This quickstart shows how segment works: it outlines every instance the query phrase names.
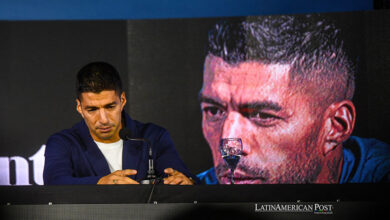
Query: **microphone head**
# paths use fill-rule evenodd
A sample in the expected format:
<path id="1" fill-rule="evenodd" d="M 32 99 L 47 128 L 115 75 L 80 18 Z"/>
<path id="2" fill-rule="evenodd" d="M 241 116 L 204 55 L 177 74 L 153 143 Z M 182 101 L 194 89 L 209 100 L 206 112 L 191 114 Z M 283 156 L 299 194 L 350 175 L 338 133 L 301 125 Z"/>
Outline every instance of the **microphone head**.
<path id="1" fill-rule="evenodd" d="M 131 138 L 131 130 L 128 128 L 125 127 L 121 129 L 119 133 L 119 137 L 123 140 L 127 140 Z"/>

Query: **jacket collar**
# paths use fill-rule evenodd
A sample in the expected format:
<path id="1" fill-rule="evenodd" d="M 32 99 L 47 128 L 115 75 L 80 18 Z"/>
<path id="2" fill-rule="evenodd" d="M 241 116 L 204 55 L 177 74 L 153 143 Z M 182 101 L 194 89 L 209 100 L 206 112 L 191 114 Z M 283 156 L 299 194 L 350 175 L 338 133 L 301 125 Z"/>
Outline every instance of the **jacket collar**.
<path id="1" fill-rule="evenodd" d="M 78 124 L 77 129 L 79 132 L 81 139 L 84 144 L 86 156 L 89 161 L 91 166 L 95 172 L 97 176 L 108 175 L 110 172 L 108 164 L 104 156 L 94 141 L 84 120 Z M 140 164 L 141 158 L 145 158 L 145 151 L 141 149 L 145 149 L 145 143 L 138 141 L 123 141 L 122 167 L 124 169 L 134 169 L 138 170 Z M 123 110 L 122 115 L 124 127 L 128 127 L 137 138 L 139 134 L 139 132 L 136 126 L 137 122 L 131 119 L 129 115 Z M 136 178 L 135 176 L 130 178 Z"/>
<path id="2" fill-rule="evenodd" d="M 104 156 L 94 141 L 84 120 L 78 124 L 79 126 L 77 127 L 81 138 L 83 143 L 85 143 L 81 146 L 85 147 L 84 149 L 86 157 L 90 163 L 90 164 L 94 171 L 97 176 L 108 175 L 110 172 L 108 164 Z"/>
<path id="3" fill-rule="evenodd" d="M 123 150 L 122 165 L 123 169 L 134 169 L 138 171 L 140 171 L 140 162 L 144 159 L 142 158 L 146 158 L 146 143 L 145 143 L 141 141 L 133 141 L 125 140 L 123 146 Z M 132 120 L 130 116 L 124 111 L 122 113 L 122 117 L 124 120 L 124 127 L 130 129 L 131 133 L 134 137 L 141 138 L 143 137 L 141 135 L 140 137 L 140 132 L 137 126 L 138 122 L 134 120 Z M 130 176 L 130 178 L 132 178 L 136 180 L 141 176 L 142 178 L 142 174 L 140 172 L 134 177 L 135 176 Z"/>

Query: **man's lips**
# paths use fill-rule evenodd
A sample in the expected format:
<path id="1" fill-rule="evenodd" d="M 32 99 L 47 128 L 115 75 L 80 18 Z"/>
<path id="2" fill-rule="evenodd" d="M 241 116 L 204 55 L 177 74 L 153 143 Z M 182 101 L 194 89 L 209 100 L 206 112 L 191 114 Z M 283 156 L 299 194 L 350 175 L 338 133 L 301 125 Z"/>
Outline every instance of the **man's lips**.
<path id="1" fill-rule="evenodd" d="M 106 127 L 98 127 L 98 130 L 103 133 L 106 133 L 111 131 L 112 127 L 110 126 Z"/>
<path id="2" fill-rule="evenodd" d="M 265 182 L 266 180 L 265 178 L 260 176 L 256 176 L 246 175 L 245 173 L 239 172 L 235 172 L 234 174 L 234 178 L 235 184 L 259 184 Z M 230 182 L 231 173 L 230 172 L 226 172 L 221 175 L 220 176 L 221 181 L 224 183 Z"/>
<path id="3" fill-rule="evenodd" d="M 235 184 L 260 184 L 264 183 L 264 180 L 262 178 L 254 177 L 240 176 L 236 177 L 235 175 L 234 180 Z M 220 178 L 222 184 L 230 184 L 231 180 L 230 181 L 230 176 L 222 176 L 221 179 Z"/>

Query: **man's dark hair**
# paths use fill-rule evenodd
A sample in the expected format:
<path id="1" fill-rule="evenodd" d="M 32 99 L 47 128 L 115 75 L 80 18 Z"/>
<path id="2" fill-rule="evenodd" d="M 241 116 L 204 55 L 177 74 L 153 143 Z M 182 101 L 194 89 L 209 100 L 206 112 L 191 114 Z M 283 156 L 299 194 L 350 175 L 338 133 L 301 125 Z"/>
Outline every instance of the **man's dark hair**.
<path id="1" fill-rule="evenodd" d="M 228 20 L 218 23 L 209 33 L 209 41 L 207 51 L 208 55 L 219 57 L 231 65 L 238 65 L 242 62 L 250 61 L 254 61 L 266 64 L 288 64 L 291 68 L 289 73 L 290 81 L 289 86 L 300 92 L 309 93 L 316 99 L 312 104 L 313 106 L 328 105 L 335 102 L 347 99 L 351 100 L 354 92 L 354 75 L 352 65 L 345 53 L 342 41 L 338 39 L 339 31 L 333 24 L 329 24 L 320 15 L 305 15 L 303 16 L 270 16 L 248 17 L 242 19 Z"/>
<path id="2" fill-rule="evenodd" d="M 104 90 L 114 90 L 118 96 L 122 93 L 122 85 L 120 77 L 118 72 L 111 64 L 104 62 L 92 62 L 83 67 L 77 74 L 76 89 L 77 98 L 80 100 L 81 93 L 88 92 L 99 93 Z"/>

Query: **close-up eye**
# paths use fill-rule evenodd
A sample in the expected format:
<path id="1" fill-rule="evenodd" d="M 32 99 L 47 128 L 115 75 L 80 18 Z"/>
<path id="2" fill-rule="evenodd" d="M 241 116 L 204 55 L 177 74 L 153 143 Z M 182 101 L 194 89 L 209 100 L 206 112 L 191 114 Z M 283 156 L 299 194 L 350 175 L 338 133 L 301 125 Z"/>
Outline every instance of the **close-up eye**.
<path id="1" fill-rule="evenodd" d="M 225 117 L 226 113 L 222 108 L 214 106 L 207 106 L 202 109 L 203 113 L 208 121 L 216 121 L 221 120 Z"/>
<path id="2" fill-rule="evenodd" d="M 246 117 L 250 120 L 256 124 L 260 126 L 267 127 L 273 126 L 274 124 L 278 122 L 279 118 L 280 120 L 281 118 L 273 114 L 264 112 L 253 111 L 253 112 L 245 114 L 243 115 Z"/>

